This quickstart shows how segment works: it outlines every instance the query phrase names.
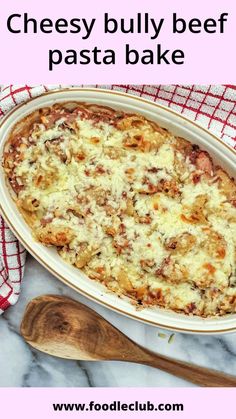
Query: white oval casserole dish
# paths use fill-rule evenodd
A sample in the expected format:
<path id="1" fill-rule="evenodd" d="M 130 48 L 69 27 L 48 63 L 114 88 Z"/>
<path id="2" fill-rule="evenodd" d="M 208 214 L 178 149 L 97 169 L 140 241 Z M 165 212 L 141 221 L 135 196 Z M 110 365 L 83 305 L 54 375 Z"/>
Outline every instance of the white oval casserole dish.
<path id="1" fill-rule="evenodd" d="M 216 333 L 223 333 L 236 331 L 236 315 L 229 315 L 220 317 L 203 319 L 198 317 L 181 314 L 159 308 L 146 308 L 138 311 L 130 302 L 128 298 L 118 298 L 116 294 L 111 293 L 101 284 L 88 278 L 83 272 L 65 263 L 54 248 L 47 248 L 33 239 L 30 229 L 21 216 L 11 196 L 9 188 L 6 183 L 5 175 L 1 165 L 0 170 L 0 211 L 11 229 L 30 253 L 53 274 L 65 283 L 83 295 L 120 313 L 150 324 L 168 329 L 191 333 L 209 334 Z M 102 89 L 64 89 L 58 91 L 48 92 L 17 107 L 5 116 L 0 124 L 0 155 L 1 161 L 5 143 L 14 125 L 19 121 L 38 108 L 50 106 L 58 102 L 79 101 L 103 105 L 133 113 L 140 113 L 150 120 L 156 121 L 159 125 L 169 129 L 174 134 L 186 138 L 209 152 L 217 164 L 221 165 L 230 175 L 235 176 L 236 160 L 236 152 L 207 130 L 170 109 L 140 98 L 126 94 Z"/>

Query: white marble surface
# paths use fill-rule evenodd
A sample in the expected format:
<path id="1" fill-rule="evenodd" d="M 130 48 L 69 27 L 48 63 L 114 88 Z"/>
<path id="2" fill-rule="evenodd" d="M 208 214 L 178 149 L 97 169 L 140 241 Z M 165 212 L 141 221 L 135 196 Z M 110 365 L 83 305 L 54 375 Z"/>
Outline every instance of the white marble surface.
<path id="1" fill-rule="evenodd" d="M 129 319 L 89 301 L 58 281 L 32 258 L 28 255 L 25 275 L 20 299 L 16 306 L 9 309 L 0 319 L 0 387 L 71 387 L 108 387 L 112 386 L 123 387 L 153 387 L 157 386 L 164 387 L 171 387 L 191 386 L 191 384 L 166 373 L 145 366 L 115 362 L 77 362 L 58 359 L 31 349 L 24 341 L 19 334 L 19 327 L 26 304 L 33 298 L 42 294 L 58 294 L 70 296 L 88 305 L 96 310 L 117 327 L 130 337 L 139 343 L 157 352 L 201 365 L 218 369 L 236 375 L 236 333 L 223 336 L 196 336 L 176 333 L 172 344 L 168 343 L 169 332 L 165 332 L 167 338 L 162 338 L 158 335 L 162 330 Z"/>

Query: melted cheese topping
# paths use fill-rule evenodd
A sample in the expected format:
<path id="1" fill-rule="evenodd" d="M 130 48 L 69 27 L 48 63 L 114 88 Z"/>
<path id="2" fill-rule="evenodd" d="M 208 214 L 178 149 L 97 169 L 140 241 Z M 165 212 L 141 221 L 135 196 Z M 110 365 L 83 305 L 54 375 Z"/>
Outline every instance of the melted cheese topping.
<path id="1" fill-rule="evenodd" d="M 155 305 L 202 316 L 219 315 L 235 311 L 236 289 L 235 259 L 236 255 L 236 208 L 225 193 L 214 173 L 210 174 L 191 160 L 191 145 L 186 140 L 182 148 L 180 139 L 148 122 L 143 117 L 123 115 L 115 120 L 96 119 L 77 112 L 73 118 L 60 115 L 49 128 L 45 119 L 32 125 L 31 130 L 17 145 L 17 154 L 14 146 L 6 155 L 5 166 L 8 177 L 10 172 L 18 186 L 17 202 L 37 239 L 46 245 L 56 245 L 63 260 L 84 270 L 89 277 L 100 281 L 116 293 L 129 295 L 140 305 Z"/>

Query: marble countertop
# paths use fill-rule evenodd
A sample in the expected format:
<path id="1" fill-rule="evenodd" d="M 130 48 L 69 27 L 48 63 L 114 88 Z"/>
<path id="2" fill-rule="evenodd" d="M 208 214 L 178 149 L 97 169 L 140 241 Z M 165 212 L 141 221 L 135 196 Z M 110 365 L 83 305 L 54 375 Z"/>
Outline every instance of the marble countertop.
<path id="1" fill-rule="evenodd" d="M 171 387 L 194 386 L 191 384 L 166 373 L 145 366 L 116 362 L 78 362 L 58 359 L 31 349 L 20 336 L 19 327 L 26 305 L 32 298 L 44 294 L 57 294 L 69 296 L 86 304 L 97 311 L 131 338 L 146 347 L 154 351 L 186 361 L 213 368 L 236 375 L 236 333 L 222 336 L 198 336 L 176 333 L 171 343 L 168 342 L 171 333 L 124 317 L 88 300 L 57 280 L 30 256 L 28 254 L 21 296 L 17 304 L 0 317 L 0 387 Z M 160 334 L 165 333 L 164 337 Z"/>

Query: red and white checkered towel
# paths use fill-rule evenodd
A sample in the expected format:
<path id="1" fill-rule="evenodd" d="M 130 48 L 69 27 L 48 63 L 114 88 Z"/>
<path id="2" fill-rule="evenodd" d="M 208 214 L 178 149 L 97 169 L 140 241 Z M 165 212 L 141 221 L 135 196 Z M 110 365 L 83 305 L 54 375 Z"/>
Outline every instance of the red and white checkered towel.
<path id="1" fill-rule="evenodd" d="M 125 92 L 148 99 L 169 107 L 183 114 L 207 128 L 223 139 L 228 144 L 236 149 L 236 86 L 223 85 L 215 86 L 189 86 L 171 85 L 167 86 L 159 85 L 154 86 L 144 85 L 141 86 L 123 85 L 102 86 L 96 85 L 96 87 L 108 88 Z M 26 252 L 13 235 L 0 216 L 0 314 L 10 306 L 16 303 L 20 293 L 20 287 L 24 271 Z M 32 87 L 26 85 L 20 86 L 11 86 L 0 86 L 0 118 L 16 105 L 25 101 L 32 97 L 35 97 L 46 91 L 60 87 L 59 85 L 49 86 L 43 86 L 43 85 Z"/>

